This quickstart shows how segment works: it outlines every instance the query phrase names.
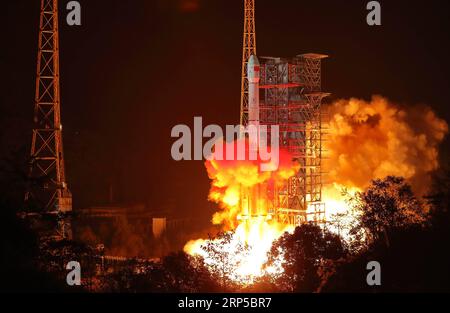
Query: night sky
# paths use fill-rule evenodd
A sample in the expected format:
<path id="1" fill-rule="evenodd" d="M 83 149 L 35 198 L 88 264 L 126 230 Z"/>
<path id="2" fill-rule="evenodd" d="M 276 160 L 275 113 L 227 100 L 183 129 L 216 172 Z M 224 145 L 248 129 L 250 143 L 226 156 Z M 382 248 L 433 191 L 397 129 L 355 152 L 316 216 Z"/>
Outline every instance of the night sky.
<path id="1" fill-rule="evenodd" d="M 116 201 L 123 204 L 144 203 L 155 209 L 174 208 L 178 215 L 202 213 L 208 220 L 215 205 L 207 202 L 209 182 L 203 163 L 199 161 L 176 162 L 171 159 L 170 148 L 174 140 L 170 136 L 171 127 L 180 123 L 192 125 L 194 116 L 202 116 L 205 124 L 238 124 L 239 117 L 240 82 L 243 17 L 242 0 L 128 0 L 80 0 L 82 8 L 82 26 L 68 26 L 65 22 L 66 0 L 60 2 L 60 45 L 61 103 L 66 169 L 76 208 L 105 204 L 108 198 L 109 183 L 114 186 Z M 396 102 L 407 105 L 428 104 L 441 117 L 450 122 L 448 94 L 450 66 L 449 25 L 450 1 L 423 1 L 416 5 L 411 1 L 382 1 L 382 27 L 369 27 L 366 23 L 366 1 L 342 1 L 257 0 L 256 22 L 258 55 L 293 56 L 300 53 L 315 52 L 331 55 L 323 65 L 323 90 L 334 94 L 328 101 L 339 98 L 358 97 L 369 99 L 372 94 L 380 94 Z M 4 2 L 1 15 L 2 27 L 0 117 L 0 156 L 5 157 L 22 150 L 28 153 L 31 136 L 38 32 L 39 0 L 15 0 Z"/>

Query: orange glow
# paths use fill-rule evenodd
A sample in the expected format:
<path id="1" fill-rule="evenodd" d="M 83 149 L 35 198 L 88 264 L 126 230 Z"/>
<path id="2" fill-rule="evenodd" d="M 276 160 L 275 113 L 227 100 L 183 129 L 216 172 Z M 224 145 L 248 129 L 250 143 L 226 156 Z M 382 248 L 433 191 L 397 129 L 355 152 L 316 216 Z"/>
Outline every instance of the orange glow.
<path id="1" fill-rule="evenodd" d="M 346 202 L 347 198 L 365 189 L 373 179 L 383 178 L 389 175 L 405 177 L 419 195 L 424 193 L 430 179 L 431 172 L 438 168 L 438 147 L 448 131 L 448 125 L 434 114 L 429 108 L 423 107 L 400 108 L 381 97 L 373 97 L 371 102 L 356 99 L 340 100 L 330 106 L 330 117 L 324 150 L 328 152 L 323 161 L 328 183 L 322 190 L 322 199 L 326 207 L 327 228 L 339 234 L 346 241 L 353 240 L 347 231 L 362 212 L 355 212 Z M 212 224 L 222 225 L 224 230 L 232 233 L 232 241 L 223 248 L 223 252 L 231 256 L 234 269 L 228 278 L 242 284 L 249 284 L 256 278 L 266 274 L 276 275 L 282 273 L 283 258 L 270 268 L 264 268 L 268 253 L 274 241 L 287 231 L 291 232 L 293 227 L 280 224 L 268 209 L 270 207 L 265 188 L 269 185 L 277 186 L 286 179 L 294 175 L 299 168 L 288 153 L 280 150 L 280 167 L 274 172 L 259 172 L 259 161 L 219 161 L 214 159 L 205 163 L 211 183 L 209 200 L 218 203 L 221 209 L 213 215 Z M 214 265 L 216 261 L 202 249 L 202 245 L 211 241 L 199 239 L 190 241 L 186 244 L 184 250 L 191 255 L 202 255 L 207 265 Z M 243 243 L 248 245 L 248 253 L 239 253 L 238 246 Z"/>
<path id="2" fill-rule="evenodd" d="M 284 151 L 280 151 L 280 159 L 279 168 L 275 171 L 260 172 L 259 161 L 250 161 L 246 160 L 240 161 L 219 160 L 215 158 L 205 163 L 209 177 L 212 181 L 209 200 L 216 202 L 223 209 L 213 214 L 212 223 L 216 225 L 222 225 L 225 230 L 232 231 L 232 240 L 226 247 L 222 247 L 225 253 L 231 255 L 231 259 L 236 268 L 228 278 L 243 284 L 250 283 L 256 278 L 266 273 L 274 274 L 282 271 L 281 262 L 278 266 L 262 269 L 267 259 L 267 254 L 271 247 L 274 240 L 280 237 L 284 232 L 293 230 L 292 228 L 277 222 L 268 211 L 267 195 L 264 191 L 264 186 L 269 183 L 276 185 L 286 178 L 294 175 L 298 168 L 291 160 L 291 156 Z M 202 255 L 207 265 L 215 261 L 201 247 L 208 241 L 203 239 L 189 241 L 185 246 L 184 250 L 191 255 Z M 237 251 L 240 244 L 246 244 L 248 248 L 248 253 L 242 254 Z M 238 142 L 224 145 L 226 150 L 231 144 L 236 146 Z"/>
<path id="3" fill-rule="evenodd" d="M 419 196 L 426 193 L 431 181 L 431 173 L 439 167 L 438 148 L 448 131 L 448 126 L 445 121 L 437 117 L 430 108 L 422 106 L 401 107 L 380 96 L 373 96 L 370 102 L 359 99 L 338 100 L 329 107 L 330 119 L 328 123 L 328 133 L 324 148 L 329 153 L 324 161 L 327 180 L 331 183 L 323 187 L 323 200 L 326 205 L 327 221 L 336 220 L 335 214 L 341 214 L 338 224 L 340 228 L 339 232 L 336 225 L 330 225 L 331 229 L 337 232 L 347 240 L 352 240 L 345 231 L 361 212 L 355 212 L 349 207 L 345 200 L 359 191 L 363 191 L 373 179 L 381 179 L 390 175 L 404 177 L 412 185 L 413 189 Z M 347 196 L 342 196 L 342 190 L 346 190 Z"/>

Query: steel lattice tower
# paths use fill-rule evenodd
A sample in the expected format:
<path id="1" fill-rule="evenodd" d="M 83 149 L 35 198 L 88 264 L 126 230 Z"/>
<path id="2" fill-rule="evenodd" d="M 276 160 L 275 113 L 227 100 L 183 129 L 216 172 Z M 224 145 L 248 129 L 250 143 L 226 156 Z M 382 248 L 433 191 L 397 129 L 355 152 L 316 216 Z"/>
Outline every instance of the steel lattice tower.
<path id="1" fill-rule="evenodd" d="M 324 138 L 323 111 L 321 107 L 323 98 L 330 94 L 321 91 L 321 61 L 328 56 L 312 53 L 297 56 L 291 59 L 265 57 L 260 57 L 260 97 L 261 101 L 259 107 L 260 113 L 259 120 L 262 125 L 272 126 L 277 125 L 280 131 L 279 146 L 291 153 L 295 162 L 300 166 L 297 173 L 284 182 L 282 186 L 263 186 L 269 198 L 269 211 L 280 222 L 284 224 L 297 225 L 309 221 L 321 224 L 325 223 L 325 206 L 322 200 L 323 173 L 322 168 L 323 149 L 322 144 Z M 248 94 L 249 86 L 247 74 L 247 67 L 250 56 L 256 55 L 255 14 L 255 0 L 244 0 L 244 24 L 242 66 L 240 124 L 244 126 L 248 125 Z M 270 130 L 266 136 L 270 141 Z"/>
<path id="2" fill-rule="evenodd" d="M 58 20 L 58 11 L 57 0 L 41 0 L 36 83 L 34 113 L 34 124 L 31 149 L 29 174 L 30 184 L 25 197 L 25 201 L 34 205 L 38 209 L 48 212 L 68 212 L 72 210 L 72 198 L 66 183 L 65 174 L 62 138 L 62 127 L 60 113 L 59 51 Z"/>
<path id="3" fill-rule="evenodd" d="M 291 59 L 272 57 L 260 57 L 261 67 L 261 76 L 260 87 L 262 91 L 260 106 L 260 125 L 278 125 L 280 132 L 279 147 L 289 151 L 300 167 L 298 172 L 290 178 L 281 186 L 271 188 L 272 212 L 280 222 L 285 224 L 298 225 L 307 221 L 313 221 L 320 224 L 325 223 L 325 207 L 322 201 L 322 165 L 323 151 L 322 144 L 324 133 L 322 122 L 322 111 L 321 107 L 322 99 L 330 94 L 321 91 L 321 61 L 328 56 L 319 54 L 310 53 L 297 56 Z"/>
<path id="4" fill-rule="evenodd" d="M 255 0 L 244 0 L 244 23 L 243 42 L 242 65 L 241 88 L 240 118 L 240 125 L 246 126 L 248 122 L 248 88 L 247 67 L 248 61 L 251 55 L 256 55 L 256 44 L 255 21 Z"/>

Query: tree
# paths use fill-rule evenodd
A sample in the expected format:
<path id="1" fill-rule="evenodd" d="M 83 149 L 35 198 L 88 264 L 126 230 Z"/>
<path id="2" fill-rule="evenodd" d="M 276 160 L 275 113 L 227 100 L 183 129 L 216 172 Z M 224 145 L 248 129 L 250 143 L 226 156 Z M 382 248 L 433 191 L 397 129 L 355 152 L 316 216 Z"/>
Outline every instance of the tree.
<path id="1" fill-rule="evenodd" d="M 275 284 L 279 287 L 281 291 L 298 292 L 309 292 L 318 291 L 321 285 L 323 284 L 322 279 L 328 277 L 330 269 L 332 271 L 332 261 L 337 260 L 345 256 L 346 252 L 338 236 L 311 223 L 300 225 L 296 228 L 293 234 L 286 233 L 275 242 L 270 251 L 267 266 L 284 259 L 283 266 L 284 270 L 282 274 L 275 278 Z"/>
<path id="2" fill-rule="evenodd" d="M 206 261 L 207 266 L 214 276 L 219 277 L 221 282 L 222 288 L 225 290 L 231 287 L 232 283 L 231 277 L 239 266 L 241 261 L 239 260 L 243 260 L 248 252 L 248 246 L 244 243 L 240 242 L 236 242 L 232 232 L 226 232 L 222 233 L 219 233 L 216 238 L 210 238 L 205 245 L 201 248 L 207 253 L 208 257 Z M 236 258 L 237 255 L 243 256 L 239 258 Z"/>
<path id="3" fill-rule="evenodd" d="M 354 210 L 360 212 L 359 223 L 352 228 L 351 233 L 354 234 L 360 232 L 361 228 L 365 228 L 371 236 L 371 241 L 376 241 L 384 235 L 386 245 L 389 246 L 389 241 L 388 232 L 393 228 L 404 228 L 413 225 L 422 224 L 426 218 L 426 214 L 423 206 L 414 195 L 409 184 L 405 182 L 404 178 L 389 176 L 384 179 L 379 179 L 373 180 L 371 185 L 365 191 L 357 193 L 350 202 Z"/>
<path id="4" fill-rule="evenodd" d="M 167 274 L 170 285 L 171 292 L 210 292 L 218 289 L 216 284 L 211 276 L 211 274 L 204 265 L 203 260 L 199 257 L 191 256 L 181 251 L 182 252 L 173 253 L 165 257 L 162 261 L 163 267 Z"/>
<path id="5" fill-rule="evenodd" d="M 432 225 L 437 226 L 446 225 L 450 224 L 450 216 L 449 212 L 450 204 L 450 162 L 442 171 L 435 173 L 431 190 L 429 194 L 425 197 L 427 202 L 431 209 L 431 221 Z"/>
<path id="6" fill-rule="evenodd" d="M 392 177 L 376 181 L 364 192 L 357 195 L 353 201 L 357 201 L 357 208 L 362 211 L 359 220 L 359 227 L 365 227 L 372 235 L 372 240 L 369 249 L 362 250 L 337 265 L 335 274 L 328 281 L 322 290 L 329 292 L 449 292 L 450 268 L 445 265 L 450 263 L 450 255 L 449 250 L 445 248 L 445 243 L 450 237 L 450 212 L 448 208 L 450 172 L 441 171 L 434 179 L 429 196 L 427 197 L 430 213 L 426 214 L 425 208 L 414 196 L 409 187 L 402 178 Z M 374 260 L 378 261 L 382 268 L 382 286 L 367 286 L 365 279 L 367 272 L 366 267 L 367 263 Z"/>

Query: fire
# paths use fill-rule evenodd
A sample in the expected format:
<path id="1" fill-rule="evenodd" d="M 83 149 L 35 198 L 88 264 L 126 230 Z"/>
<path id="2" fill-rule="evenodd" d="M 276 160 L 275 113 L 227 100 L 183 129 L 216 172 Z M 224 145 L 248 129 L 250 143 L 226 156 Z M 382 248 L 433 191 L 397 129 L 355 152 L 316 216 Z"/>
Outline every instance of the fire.
<path id="1" fill-rule="evenodd" d="M 408 180 L 417 194 L 424 195 L 431 179 L 430 174 L 438 168 L 438 146 L 443 140 L 448 131 L 447 123 L 436 116 L 432 110 L 426 107 L 401 107 L 380 96 L 374 96 L 370 102 L 358 99 L 340 100 L 331 105 L 328 133 L 324 149 L 329 152 L 324 161 L 328 184 L 322 188 L 322 200 L 326 206 L 327 227 L 340 235 L 345 240 L 351 240 L 348 231 L 349 227 L 358 217 L 361 212 L 355 212 L 348 206 L 346 199 L 367 187 L 373 179 L 383 178 L 389 175 L 402 176 Z M 271 172 L 260 172 L 259 161 L 219 161 L 214 157 L 205 163 L 209 177 L 212 181 L 209 199 L 219 204 L 221 210 L 215 213 L 212 219 L 213 224 L 222 226 L 232 236 L 228 243 L 219 239 L 203 240 L 205 239 L 192 240 L 185 245 L 185 251 L 192 255 L 201 255 L 209 267 L 217 266 L 220 261 L 201 247 L 211 244 L 228 256 L 228 262 L 231 268 L 226 278 L 242 284 L 248 284 L 264 274 L 277 275 L 283 272 L 283 258 L 269 269 L 264 267 L 272 243 L 287 231 L 293 231 L 292 226 L 281 225 L 271 215 L 264 187 L 275 186 L 295 174 L 299 170 L 287 152 L 280 151 L 279 169 Z"/>
<path id="2" fill-rule="evenodd" d="M 329 152 L 326 171 L 329 181 L 350 188 L 363 189 L 368 186 L 371 180 L 385 177 L 391 175 L 404 177 L 410 182 L 415 192 L 423 196 L 431 180 L 430 174 L 439 167 L 438 148 L 448 131 L 448 126 L 446 122 L 438 117 L 430 108 L 423 106 L 399 106 L 380 96 L 374 96 L 369 102 L 359 99 L 339 100 L 330 106 L 329 134 L 327 138 L 325 149 Z"/>
<path id="3" fill-rule="evenodd" d="M 448 131 L 448 126 L 446 122 L 438 117 L 431 109 L 425 106 L 398 106 L 382 96 L 375 96 L 369 101 L 358 99 L 338 100 L 329 107 L 328 135 L 325 144 L 325 149 L 328 153 L 325 164 L 325 170 L 329 184 L 323 188 L 323 199 L 326 205 L 327 220 L 333 220 L 333 215 L 340 214 L 339 227 L 346 228 L 358 216 L 358 212 L 352 212 L 345 201 L 347 197 L 365 189 L 373 179 L 383 178 L 390 175 L 405 177 L 418 195 L 424 195 L 431 183 L 431 173 L 439 167 L 438 148 Z M 342 195 L 342 190 L 346 190 L 347 196 Z M 343 232 L 344 239 L 349 239 Z M 337 227 L 331 224 L 332 229 Z"/>
<path id="4" fill-rule="evenodd" d="M 229 242 L 224 242 L 219 239 L 205 240 L 201 239 L 189 241 L 185 247 L 185 251 L 190 254 L 202 256 L 206 265 L 211 267 L 215 266 L 219 266 L 219 262 L 223 262 L 223 259 L 219 259 L 205 251 L 204 247 L 209 243 L 215 246 L 219 251 L 227 256 L 227 266 L 231 268 L 226 274 L 227 278 L 237 283 L 243 284 L 249 284 L 253 282 L 255 278 L 259 277 L 265 274 L 276 275 L 282 272 L 282 259 L 276 265 L 269 267 L 263 267 L 267 260 L 267 254 L 271 248 L 273 242 L 285 232 L 294 230 L 276 223 L 267 220 L 262 216 L 249 220 L 240 222 L 235 230 L 229 232 L 231 239 Z M 247 249 L 242 249 L 243 245 Z"/>
<path id="5" fill-rule="evenodd" d="M 209 195 L 209 200 L 218 203 L 222 210 L 213 214 L 212 223 L 216 225 L 222 225 L 225 231 L 229 231 L 232 237 L 230 241 L 225 243 L 219 240 L 213 241 L 200 239 L 191 241 L 186 244 L 184 250 L 191 255 L 199 255 L 203 257 L 207 265 L 214 266 L 215 259 L 203 249 L 208 243 L 212 244 L 216 243 L 219 248 L 231 258 L 227 261 L 235 268 L 229 273 L 228 278 L 236 282 L 243 284 L 251 283 L 254 279 L 268 273 L 273 275 L 282 271 L 281 263 L 270 268 L 264 268 L 268 253 L 274 241 L 286 231 L 293 231 L 292 227 L 280 224 L 273 218 L 268 208 L 268 200 L 263 186 L 270 185 L 275 186 L 285 179 L 295 174 L 298 169 L 297 165 L 291 161 L 291 156 L 286 152 L 280 149 L 278 170 L 272 171 L 260 171 L 260 160 L 250 161 L 248 155 L 243 161 L 233 160 L 220 160 L 216 155 L 205 163 L 209 177 L 212 181 L 211 189 Z M 232 148 L 237 151 L 236 147 L 240 141 L 224 144 L 225 150 Z M 246 246 L 245 253 L 239 250 L 241 246 Z"/>

